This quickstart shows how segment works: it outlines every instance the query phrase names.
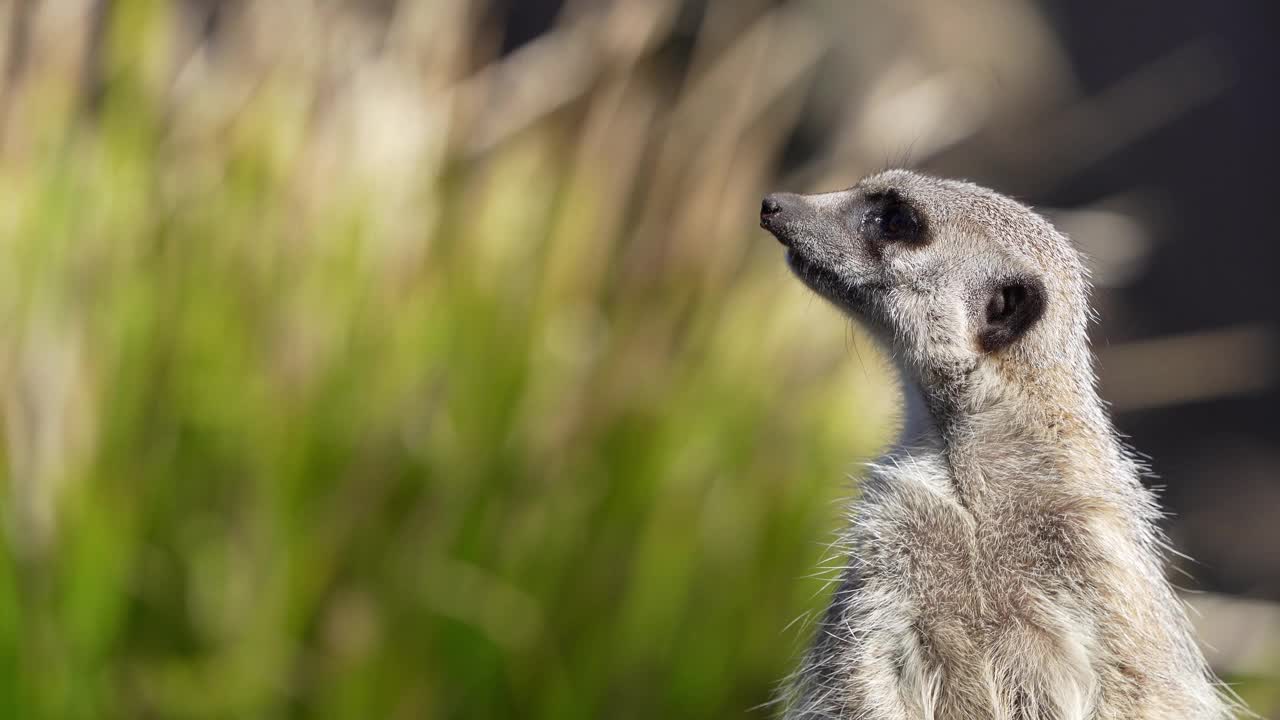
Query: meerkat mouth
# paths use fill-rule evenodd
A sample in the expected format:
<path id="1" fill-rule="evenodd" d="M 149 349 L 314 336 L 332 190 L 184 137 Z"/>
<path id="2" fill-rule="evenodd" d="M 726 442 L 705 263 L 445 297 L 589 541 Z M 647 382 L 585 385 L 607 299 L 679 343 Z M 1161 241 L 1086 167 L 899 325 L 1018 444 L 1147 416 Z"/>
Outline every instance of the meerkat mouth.
<path id="1" fill-rule="evenodd" d="M 821 296 L 849 310 L 855 310 L 862 305 L 863 296 L 868 288 L 865 284 L 851 283 L 830 269 L 812 260 L 794 248 L 789 248 L 786 252 L 786 260 L 790 269 L 803 283 Z"/>

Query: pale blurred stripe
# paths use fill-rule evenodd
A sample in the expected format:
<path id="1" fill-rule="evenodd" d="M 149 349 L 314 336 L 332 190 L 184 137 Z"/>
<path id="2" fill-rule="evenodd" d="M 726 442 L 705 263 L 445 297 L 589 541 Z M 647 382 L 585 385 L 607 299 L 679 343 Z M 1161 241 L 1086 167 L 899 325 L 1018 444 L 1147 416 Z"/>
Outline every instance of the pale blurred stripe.
<path id="1" fill-rule="evenodd" d="M 1119 411 L 1165 407 L 1203 400 L 1261 392 L 1274 386 L 1276 375 L 1276 338 L 1273 328 L 1259 325 L 1239 325 L 1225 328 L 1124 343 L 1100 348 L 1099 355 L 1104 397 Z"/>
<path id="2" fill-rule="evenodd" d="M 1184 594 L 1183 599 L 1190 608 L 1190 616 L 1210 663 L 1219 674 L 1275 675 L 1280 662 L 1280 604 L 1211 593 Z"/>

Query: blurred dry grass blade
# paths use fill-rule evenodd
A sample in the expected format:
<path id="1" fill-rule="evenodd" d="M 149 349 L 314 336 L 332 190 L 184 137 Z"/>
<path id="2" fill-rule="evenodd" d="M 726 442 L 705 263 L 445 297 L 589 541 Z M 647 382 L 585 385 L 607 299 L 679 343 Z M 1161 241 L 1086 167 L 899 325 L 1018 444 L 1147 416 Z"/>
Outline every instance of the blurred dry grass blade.
<path id="1" fill-rule="evenodd" d="M 678 4 L 669 0 L 627 0 L 605 4 L 574 17 L 506 57 L 493 61 L 467 80 L 456 91 L 462 98 L 460 104 L 469 111 L 476 125 L 469 131 L 468 152 L 482 155 L 518 132 L 531 126 L 552 112 L 582 97 L 600 76 L 614 69 L 626 73 L 631 66 L 662 39 L 674 17 Z"/>
<path id="2" fill-rule="evenodd" d="M 1190 615 L 1198 635 L 1209 650 L 1208 655 L 1212 664 L 1218 672 L 1225 674 L 1267 675 L 1273 673 L 1280 658 L 1280 607 L 1273 603 L 1214 594 L 1188 594 L 1183 598 L 1191 610 Z"/>
<path id="3" fill-rule="evenodd" d="M 1089 207 L 1067 211 L 1059 210 L 1048 212 L 1056 227 L 1068 235 L 1085 256 L 1095 288 L 1107 289 L 1127 286 L 1139 277 L 1146 268 L 1154 249 L 1153 234 L 1138 208 L 1129 206 L 1136 204 L 1129 197 L 1115 197 Z"/>
<path id="4" fill-rule="evenodd" d="M 1107 380 L 1103 394 L 1117 411 L 1157 408 L 1176 404 L 1260 391 L 1272 387 L 1277 379 L 1277 345 L 1274 330 L 1264 326 L 1238 326 L 1190 334 L 1165 337 L 1108 346 L 1099 350 L 1099 362 Z"/>
<path id="5" fill-rule="evenodd" d="M 1007 158 L 1018 181 L 1029 193 L 1051 186 L 1122 149 L 1218 96 L 1234 82 L 1235 70 L 1211 40 L 1204 39 L 1178 48 L 1139 68 L 1098 95 L 1071 104 L 1032 127 L 1028 127 L 1008 144 Z"/>
<path id="6" fill-rule="evenodd" d="M 949 5 L 915 0 L 891 4 L 820 3 L 821 26 L 836 31 L 833 60 L 818 86 L 821 107 L 834 116 L 834 142 L 792 172 L 784 180 L 785 187 L 814 189 L 840 186 L 869 171 L 897 163 L 924 167 L 949 150 L 983 147 L 1022 124 L 1075 98 L 1068 62 L 1039 9 L 1032 3 L 980 2 Z"/>

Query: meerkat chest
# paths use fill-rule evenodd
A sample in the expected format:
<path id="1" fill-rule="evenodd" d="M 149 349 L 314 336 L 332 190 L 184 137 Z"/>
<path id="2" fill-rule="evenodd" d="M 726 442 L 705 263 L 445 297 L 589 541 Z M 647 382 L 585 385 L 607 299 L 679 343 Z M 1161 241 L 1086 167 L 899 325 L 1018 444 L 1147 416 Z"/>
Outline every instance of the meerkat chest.
<path id="1" fill-rule="evenodd" d="M 856 514 L 852 543 L 862 574 L 862 596 L 864 645 L 855 651 L 867 662 L 878 652 L 897 668 L 898 693 L 909 706 L 950 708 L 934 717 L 976 718 L 989 711 L 995 693 L 1013 692 L 997 704 L 1007 707 L 1057 707 L 1057 717 L 1086 717 L 1098 680 L 1090 660 L 1097 644 L 1087 610 L 1076 606 L 1069 560 L 1074 552 L 1070 522 L 1046 509 L 992 507 L 987 510 L 1014 515 L 990 519 L 957 502 L 937 464 L 917 461 L 871 480 Z"/>
<path id="2" fill-rule="evenodd" d="M 1057 613 L 1070 601 L 1071 590 L 1081 582 L 1083 533 L 1070 511 L 1045 502 L 1043 498 L 997 497 L 981 508 L 967 507 L 959 501 L 941 461 L 916 460 L 877 475 L 864 495 L 854 528 L 854 541 L 867 584 L 880 583 L 895 590 L 895 599 L 918 632 L 936 637 L 926 638 L 931 645 L 953 645 L 956 652 L 974 652 L 979 644 L 1001 644 L 1003 635 L 1030 632 L 1045 635 L 1072 633 L 1076 630 L 1043 609 L 1053 607 Z"/>

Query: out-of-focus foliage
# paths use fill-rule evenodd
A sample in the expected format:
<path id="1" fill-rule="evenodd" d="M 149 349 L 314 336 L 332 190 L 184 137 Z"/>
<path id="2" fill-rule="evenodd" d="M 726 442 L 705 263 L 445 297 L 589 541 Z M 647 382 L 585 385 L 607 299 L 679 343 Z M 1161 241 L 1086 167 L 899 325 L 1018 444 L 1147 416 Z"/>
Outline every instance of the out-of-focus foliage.
<path id="1" fill-rule="evenodd" d="M 684 17 L 680 3 L 636 0 L 568 12 L 546 37 L 505 57 L 484 7 L 454 0 L 389 3 L 279 1 L 252 3 L 66 2 L 11 4 L 0 140 L 0 400 L 3 404 L 0 476 L 0 717 L 737 718 L 764 701 L 791 666 L 803 636 L 787 624 L 822 605 L 823 566 L 851 469 L 885 441 L 894 392 L 870 346 L 786 275 L 775 244 L 754 227 L 756 204 L 790 135 L 825 41 L 813 15 L 737 2 L 710 3 L 681 62 L 665 59 Z M 822 158 L 868 163 L 875 133 L 909 133 L 936 148 L 985 127 L 994 106 L 935 83 L 927 53 L 845 82 L 866 104 L 865 122 Z M 1031 45 L 1019 47 L 1005 102 L 1051 87 Z M 1027 44 L 1027 14 L 1009 10 L 1005 26 Z M 865 49 L 903 35 L 868 29 Z M 903 127 L 901 118 L 927 119 L 934 132 Z"/>
<path id="2" fill-rule="evenodd" d="M 359 12 L 255 8 L 218 58 L 183 35 L 179 17 L 162 3 L 115 2 L 102 34 L 100 95 L 86 99 L 75 51 L 41 45 L 9 106 L 0 187 L 0 322 L 4 323 L 3 570 L 0 574 L 0 716 L 8 718 L 139 717 L 702 717 L 735 715 L 767 699 L 799 643 L 786 624 L 819 602 L 820 581 L 801 578 L 820 562 L 846 472 L 884 433 L 861 422 L 859 408 L 888 403 L 873 358 L 857 364 L 843 324 L 786 278 L 772 242 L 752 228 L 752 205 L 723 205 L 723 182 L 753 185 L 776 149 L 777 133 L 693 195 L 675 193 L 648 216 L 637 216 L 662 179 L 693 170 L 653 125 L 659 89 L 625 73 L 603 82 L 580 105 L 586 119 L 539 121 L 483 152 L 466 147 L 449 44 L 470 31 L 465 7 L 423 2 L 379 51 L 365 48 Z M 342 76 L 343 51 L 376 55 Z M 642 173 L 655 151 L 672 169 Z"/>

